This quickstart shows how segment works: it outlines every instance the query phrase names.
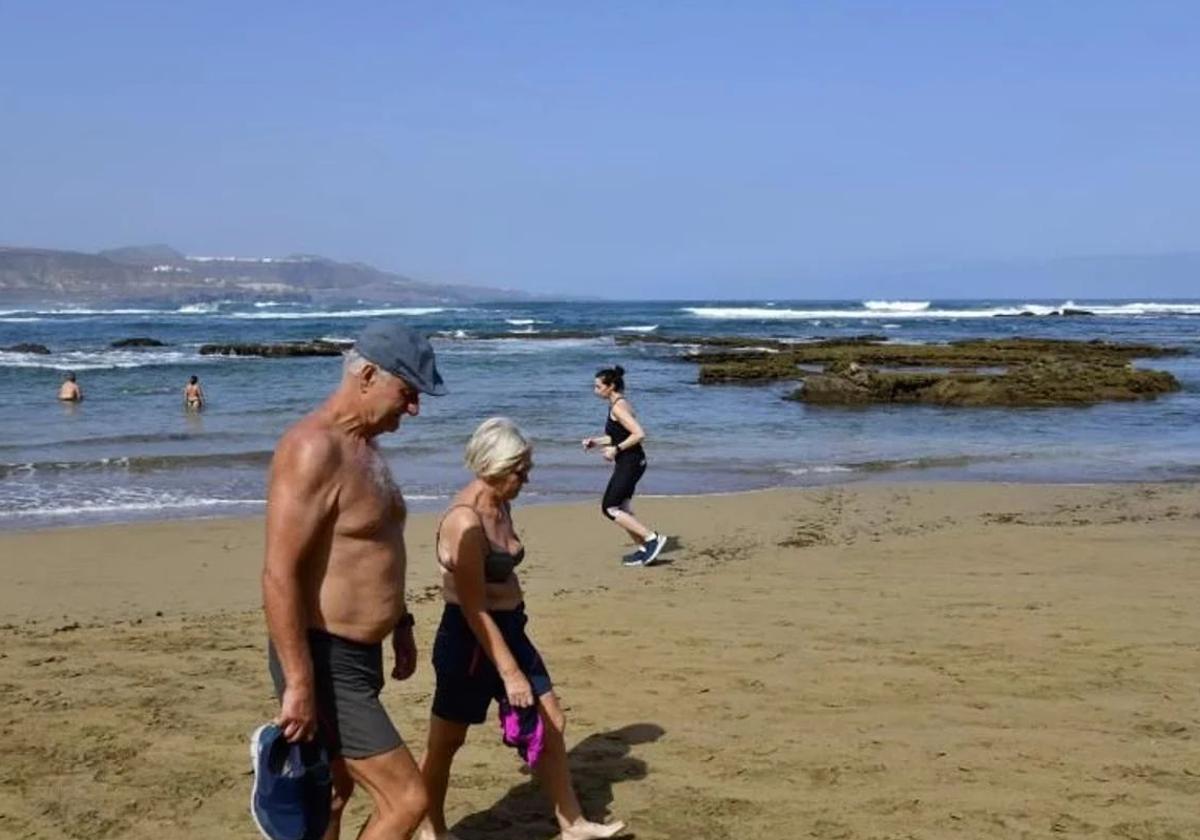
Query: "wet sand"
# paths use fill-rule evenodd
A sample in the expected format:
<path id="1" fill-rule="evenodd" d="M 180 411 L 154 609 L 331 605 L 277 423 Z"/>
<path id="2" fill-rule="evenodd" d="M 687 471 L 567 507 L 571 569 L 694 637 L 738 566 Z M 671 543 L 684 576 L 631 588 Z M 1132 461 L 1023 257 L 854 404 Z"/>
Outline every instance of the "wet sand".
<path id="1" fill-rule="evenodd" d="M 530 552 L 523 568 L 533 635 L 547 660 L 570 717 L 568 737 L 578 787 L 591 817 L 621 816 L 637 838 L 936 838 L 1103 837 L 1165 840 L 1200 837 L 1200 487 L 1185 484 L 1078 487 L 943 484 L 859 486 L 640 501 L 638 511 L 678 539 L 657 569 L 624 569 L 617 562 L 625 547 L 592 505 L 518 508 L 517 519 Z M 258 602 L 261 520 L 222 520 L 0 534 L 0 704 L 5 747 L 0 763 L 0 838 L 252 838 L 246 735 L 273 711 Z M 530 840 L 555 836 L 548 809 L 490 723 L 475 728 L 456 765 L 447 811 L 463 840 Z M 432 687 L 428 648 L 438 615 L 430 517 L 410 522 L 410 594 L 423 658 L 416 678 L 387 686 L 384 701 L 419 754 Z M 361 795 L 348 813 L 349 838 L 367 813 Z"/>

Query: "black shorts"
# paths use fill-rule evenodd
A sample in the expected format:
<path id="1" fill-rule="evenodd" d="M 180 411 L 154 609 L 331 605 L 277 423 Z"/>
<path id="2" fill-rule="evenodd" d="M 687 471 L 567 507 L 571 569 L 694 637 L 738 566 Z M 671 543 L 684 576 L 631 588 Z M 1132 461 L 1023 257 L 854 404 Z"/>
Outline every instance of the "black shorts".
<path id="1" fill-rule="evenodd" d="M 603 496 L 601 504 L 602 513 L 609 518 L 613 518 L 610 512 L 610 508 L 620 508 L 633 497 L 638 482 L 645 472 L 647 464 L 644 454 L 640 453 L 620 454 L 614 464 L 613 471 Z"/>
<path id="2" fill-rule="evenodd" d="M 317 629 L 309 629 L 307 635 L 312 659 L 318 718 L 317 738 L 333 756 L 364 758 L 390 751 L 404 743 L 378 698 L 384 684 L 382 643 L 364 644 Z M 277 695 L 281 697 L 285 686 L 284 675 L 273 644 L 268 647 L 268 662 Z"/>
<path id="3" fill-rule="evenodd" d="M 458 604 L 446 604 L 435 638 L 432 657 L 436 678 L 432 712 L 440 718 L 457 723 L 474 724 L 484 722 L 491 700 L 505 698 L 504 684 L 494 665 L 484 652 Z M 524 631 L 528 620 L 523 604 L 513 610 L 489 611 L 513 657 L 530 683 L 534 696 L 539 697 L 552 690 L 552 683 L 542 658 Z"/>

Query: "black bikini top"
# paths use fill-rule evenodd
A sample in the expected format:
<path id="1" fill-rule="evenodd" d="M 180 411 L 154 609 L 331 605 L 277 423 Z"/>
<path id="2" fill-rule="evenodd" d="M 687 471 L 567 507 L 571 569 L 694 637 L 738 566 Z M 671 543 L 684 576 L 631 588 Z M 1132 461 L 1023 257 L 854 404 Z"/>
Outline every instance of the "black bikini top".
<path id="1" fill-rule="evenodd" d="M 484 560 L 484 575 L 486 583 L 504 583 L 513 575 L 515 568 L 521 564 L 525 556 L 525 549 L 523 545 L 514 553 L 497 549 L 489 540 L 489 551 Z M 435 539 L 435 553 L 439 566 L 448 571 L 452 571 L 443 564 L 440 556 L 437 552 L 437 547 L 440 543 L 440 522 Z M 469 508 L 479 516 L 478 511 L 470 505 L 459 504 L 451 506 L 448 510 L 460 507 Z"/>

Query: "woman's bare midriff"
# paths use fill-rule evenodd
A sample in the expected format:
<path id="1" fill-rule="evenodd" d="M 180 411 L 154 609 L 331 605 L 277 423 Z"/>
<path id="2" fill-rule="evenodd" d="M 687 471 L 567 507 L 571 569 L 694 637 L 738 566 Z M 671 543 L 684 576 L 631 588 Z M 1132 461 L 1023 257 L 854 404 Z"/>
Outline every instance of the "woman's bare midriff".
<path id="1" fill-rule="evenodd" d="M 523 594 L 518 577 L 515 573 L 502 583 L 485 583 L 485 598 L 487 611 L 500 611 L 516 609 L 523 602 Z M 444 601 L 451 604 L 459 604 L 455 588 L 453 574 L 443 568 L 442 579 L 442 593 Z"/>

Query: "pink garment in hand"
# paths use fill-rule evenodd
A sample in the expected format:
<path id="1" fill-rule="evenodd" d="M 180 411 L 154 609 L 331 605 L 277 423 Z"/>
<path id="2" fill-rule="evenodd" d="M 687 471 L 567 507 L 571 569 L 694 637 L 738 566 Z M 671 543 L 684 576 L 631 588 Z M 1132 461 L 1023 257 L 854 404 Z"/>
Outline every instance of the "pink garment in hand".
<path id="1" fill-rule="evenodd" d="M 516 748 L 519 754 L 531 767 L 535 765 L 544 747 L 544 725 L 536 705 L 522 708 L 514 708 L 503 698 L 499 703 L 499 720 L 503 742 L 507 745 Z"/>

